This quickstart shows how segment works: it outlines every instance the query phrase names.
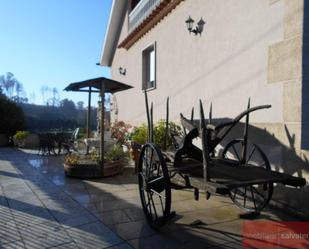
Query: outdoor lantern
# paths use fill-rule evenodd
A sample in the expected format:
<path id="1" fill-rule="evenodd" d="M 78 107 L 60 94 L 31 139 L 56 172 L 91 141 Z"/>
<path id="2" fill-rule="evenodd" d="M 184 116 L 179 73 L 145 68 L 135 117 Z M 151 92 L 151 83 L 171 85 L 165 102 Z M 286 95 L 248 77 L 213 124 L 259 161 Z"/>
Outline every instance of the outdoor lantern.
<path id="1" fill-rule="evenodd" d="M 191 32 L 193 27 L 194 20 L 189 16 L 190 17 L 186 20 L 187 28 L 191 34 Z"/>
<path id="2" fill-rule="evenodd" d="M 205 21 L 201 18 L 199 22 L 197 24 L 197 29 L 199 34 L 201 34 L 203 32 L 203 28 L 205 23 Z"/>
<path id="3" fill-rule="evenodd" d="M 193 28 L 194 20 L 189 16 L 190 17 L 186 20 L 187 28 L 191 34 L 193 32 L 195 35 L 200 34 L 203 32 L 203 28 L 204 28 L 205 21 L 201 18 L 197 24 L 197 26 Z"/>

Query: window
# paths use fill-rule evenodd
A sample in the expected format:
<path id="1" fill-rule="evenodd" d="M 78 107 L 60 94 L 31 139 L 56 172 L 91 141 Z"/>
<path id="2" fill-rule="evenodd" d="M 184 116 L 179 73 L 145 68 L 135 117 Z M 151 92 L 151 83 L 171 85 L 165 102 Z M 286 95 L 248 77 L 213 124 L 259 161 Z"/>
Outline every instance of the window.
<path id="1" fill-rule="evenodd" d="M 142 78 L 143 80 L 142 85 L 142 89 L 144 90 L 148 90 L 156 88 L 156 45 L 152 44 L 143 51 L 143 59 L 142 64 L 143 62 L 142 69 Z"/>

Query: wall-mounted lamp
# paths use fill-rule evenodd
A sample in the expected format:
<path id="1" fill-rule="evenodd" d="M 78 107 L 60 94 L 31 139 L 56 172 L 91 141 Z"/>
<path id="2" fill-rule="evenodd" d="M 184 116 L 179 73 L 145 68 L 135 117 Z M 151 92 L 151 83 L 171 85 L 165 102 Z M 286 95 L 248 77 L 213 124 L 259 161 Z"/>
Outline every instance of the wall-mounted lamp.
<path id="1" fill-rule="evenodd" d="M 190 33 L 194 33 L 195 35 L 200 34 L 200 36 L 203 31 L 204 26 L 205 22 L 202 18 L 201 18 L 197 24 L 198 25 L 193 28 L 193 25 L 195 21 L 189 16 L 189 17 L 185 22 Z"/>
<path id="2" fill-rule="evenodd" d="M 126 75 L 126 69 L 121 67 L 119 67 L 118 70 L 119 70 L 119 74 L 124 75 Z"/>

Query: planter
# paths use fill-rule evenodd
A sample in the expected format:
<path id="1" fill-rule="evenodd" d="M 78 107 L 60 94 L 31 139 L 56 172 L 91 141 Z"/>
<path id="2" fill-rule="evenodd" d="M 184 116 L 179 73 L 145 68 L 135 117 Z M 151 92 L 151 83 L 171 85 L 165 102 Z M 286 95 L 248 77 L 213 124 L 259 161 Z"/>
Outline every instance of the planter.
<path id="1" fill-rule="evenodd" d="M 0 136 L 0 146 L 7 146 L 9 143 L 9 138 L 8 134 L 5 134 L 1 133 Z"/>
<path id="2" fill-rule="evenodd" d="M 118 174 L 122 172 L 124 167 L 126 163 L 125 161 L 119 160 L 120 161 L 109 162 L 105 162 L 103 168 L 101 165 L 95 164 L 73 164 L 75 165 L 64 164 L 64 171 L 66 176 L 77 178 L 98 178 L 110 176 Z"/>
<path id="3" fill-rule="evenodd" d="M 133 142 L 131 143 L 131 147 L 129 151 L 130 153 L 130 155 L 133 160 L 135 164 L 135 172 L 136 174 L 138 170 L 139 156 L 140 158 L 141 147 L 142 147 L 139 143 Z"/>

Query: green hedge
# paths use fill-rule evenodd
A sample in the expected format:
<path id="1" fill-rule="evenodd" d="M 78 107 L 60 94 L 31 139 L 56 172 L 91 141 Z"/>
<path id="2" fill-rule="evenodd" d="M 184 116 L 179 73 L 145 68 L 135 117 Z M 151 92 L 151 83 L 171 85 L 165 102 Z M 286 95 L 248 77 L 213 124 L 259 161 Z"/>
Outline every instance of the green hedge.
<path id="1" fill-rule="evenodd" d="M 0 133 L 4 133 L 9 135 L 13 135 L 15 134 L 17 130 L 23 130 L 24 128 L 24 114 L 22 109 L 16 104 L 3 95 L 0 95 Z"/>

